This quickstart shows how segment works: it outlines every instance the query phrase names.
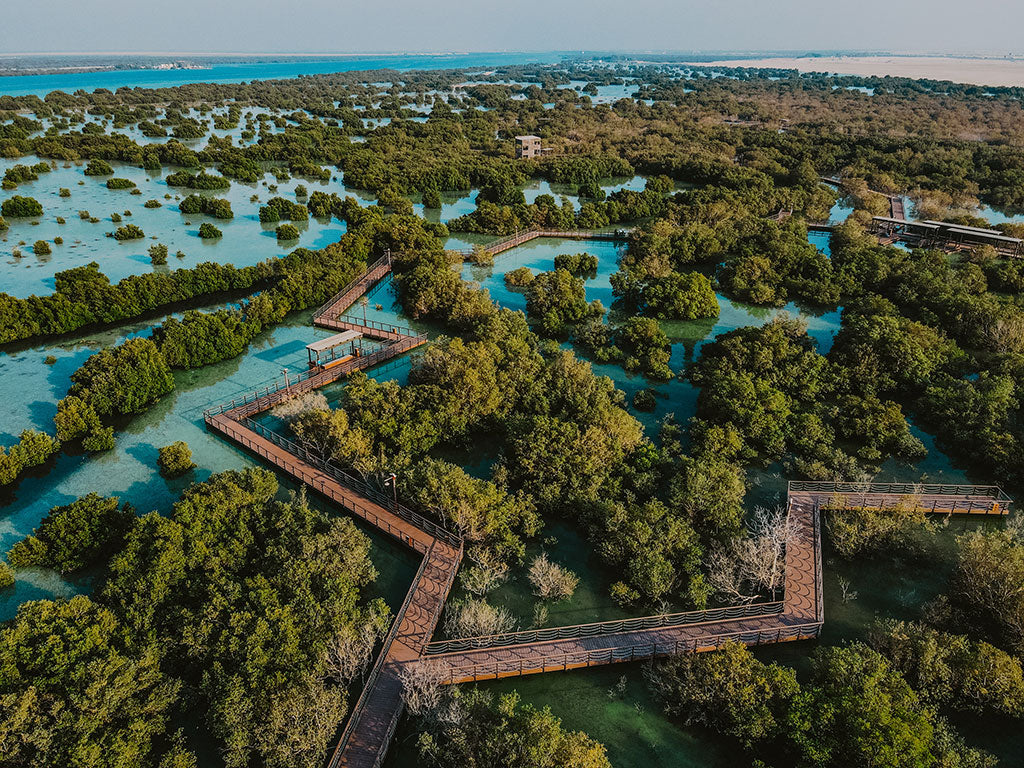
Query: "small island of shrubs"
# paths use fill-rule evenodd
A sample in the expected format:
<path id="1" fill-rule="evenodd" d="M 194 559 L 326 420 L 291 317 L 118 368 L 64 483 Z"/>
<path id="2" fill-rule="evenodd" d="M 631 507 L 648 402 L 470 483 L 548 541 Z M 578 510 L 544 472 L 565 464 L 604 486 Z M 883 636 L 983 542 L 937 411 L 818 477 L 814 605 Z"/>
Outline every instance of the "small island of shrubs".
<path id="1" fill-rule="evenodd" d="M 157 462 L 160 474 L 166 478 L 175 478 L 183 475 L 196 467 L 192 460 L 191 451 L 186 441 L 177 441 L 169 445 L 159 448 Z"/>
<path id="2" fill-rule="evenodd" d="M 221 230 L 209 222 L 205 222 L 200 225 L 198 233 L 201 239 L 216 239 L 220 238 L 224 235 Z"/>
<path id="3" fill-rule="evenodd" d="M 276 237 L 278 241 L 287 241 L 299 239 L 299 231 L 293 224 L 284 224 L 277 227 L 275 231 Z"/>
<path id="4" fill-rule="evenodd" d="M 127 224 L 116 229 L 111 235 L 115 240 L 124 241 L 145 238 L 145 233 L 141 228 L 133 224 Z"/>
<path id="5" fill-rule="evenodd" d="M 4 217 L 19 218 L 37 217 L 43 215 L 43 207 L 37 200 L 31 197 L 15 195 L 5 200 L 0 205 L 0 212 Z"/>

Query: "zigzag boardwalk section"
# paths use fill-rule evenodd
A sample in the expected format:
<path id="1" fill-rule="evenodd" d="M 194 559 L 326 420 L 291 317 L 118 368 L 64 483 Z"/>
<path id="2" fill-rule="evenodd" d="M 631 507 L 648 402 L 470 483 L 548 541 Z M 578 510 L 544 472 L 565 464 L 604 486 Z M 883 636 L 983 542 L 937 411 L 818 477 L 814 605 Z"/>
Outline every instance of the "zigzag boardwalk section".
<path id="1" fill-rule="evenodd" d="M 383 760 L 403 709 L 401 674 L 405 666 L 427 664 L 437 671 L 437 679 L 449 683 L 480 680 L 624 662 L 688 652 L 710 651 L 731 640 L 756 645 L 818 637 L 824 620 L 820 517 L 821 508 L 913 509 L 936 514 L 1006 515 L 1012 501 L 996 486 L 974 486 L 790 482 L 787 495 L 787 513 L 792 532 L 785 549 L 784 598 L 780 601 L 479 637 L 430 642 L 463 555 L 462 538 L 386 496 L 318 454 L 260 424 L 252 418 L 286 400 L 322 387 L 356 370 L 373 367 L 425 342 L 426 336 L 397 326 L 358 320 L 342 313 L 392 269 L 390 255 L 386 255 L 317 311 L 313 324 L 334 330 L 355 330 L 381 343 L 381 348 L 328 369 L 317 369 L 208 410 L 203 415 L 208 428 L 236 442 L 286 474 L 423 555 L 418 571 L 383 643 L 382 649 L 350 714 L 329 763 L 330 768 L 377 768 Z M 525 233 L 498 244 L 502 251 L 537 237 L 570 237 L 582 233 L 539 231 Z M 596 239 L 622 239 L 619 233 L 597 235 Z"/>
<path id="2" fill-rule="evenodd" d="M 488 637 L 455 639 L 428 644 L 427 654 L 443 679 L 454 683 L 572 669 L 718 648 L 729 640 L 752 646 L 818 637 L 824 621 L 821 551 L 820 510 L 826 507 L 918 510 L 931 514 L 1006 515 L 1012 501 L 996 486 L 966 486 L 790 482 L 787 495 L 787 510 L 791 532 L 785 552 L 784 600 L 780 603 L 754 604 L 694 613 L 566 627 Z"/>
<path id="3" fill-rule="evenodd" d="M 330 765 L 359 766 L 380 764 L 403 708 L 400 665 L 419 658 L 435 629 L 462 556 L 462 539 L 386 497 L 316 454 L 261 425 L 252 418 L 286 400 L 317 389 L 361 369 L 371 368 L 426 342 L 426 336 L 401 327 L 357 320 L 342 313 L 391 270 L 391 258 L 387 254 L 317 311 L 313 324 L 335 330 L 355 330 L 383 344 L 378 350 L 326 369 L 314 370 L 205 411 L 204 418 L 208 428 L 236 442 L 286 474 L 423 555 L 419 569 L 383 643 L 383 648 L 348 720 Z"/>
<path id="4" fill-rule="evenodd" d="M 788 513 L 793 532 L 785 554 L 785 601 L 676 615 L 671 625 L 644 628 L 642 624 L 658 622 L 659 617 L 555 629 L 571 636 L 562 639 L 492 646 L 488 638 L 475 639 L 481 647 L 431 655 L 431 663 L 439 665 L 440 675 L 450 682 L 462 682 L 563 670 L 714 649 L 731 640 L 755 645 L 818 637 L 824 618 L 821 584 L 821 553 L 818 509 L 812 498 L 790 500 Z M 445 648 L 443 642 L 428 646 L 428 653 Z"/>
<path id="5" fill-rule="evenodd" d="M 398 504 L 387 502 L 358 481 L 302 448 L 248 418 L 229 410 L 207 415 L 206 422 L 209 428 L 237 442 L 294 479 L 306 485 L 424 556 L 405 600 L 396 615 L 377 661 L 353 710 L 331 762 L 332 766 L 353 766 L 374 765 L 382 757 L 402 711 L 402 689 L 399 674 L 402 664 L 418 659 L 434 631 L 462 556 L 462 540 Z"/>

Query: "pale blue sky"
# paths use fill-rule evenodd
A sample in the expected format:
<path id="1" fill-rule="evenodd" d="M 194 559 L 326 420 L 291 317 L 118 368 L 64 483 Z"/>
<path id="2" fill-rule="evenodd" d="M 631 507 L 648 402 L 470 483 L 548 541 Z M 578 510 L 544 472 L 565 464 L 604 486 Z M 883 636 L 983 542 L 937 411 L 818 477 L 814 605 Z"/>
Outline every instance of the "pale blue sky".
<path id="1" fill-rule="evenodd" d="M 851 0 L 844 2 L 813 0 L 494 0 L 302 0 L 292 3 L 280 0 L 36 0 L 29 2 L 4 2 L 0 17 L 0 53 L 36 51 L 136 51 L 241 52 L 314 51 L 318 52 L 556 50 L 824 50 L 847 49 L 940 52 L 1023 52 L 1020 31 L 1024 25 L 1024 4 L 1016 0 Z"/>

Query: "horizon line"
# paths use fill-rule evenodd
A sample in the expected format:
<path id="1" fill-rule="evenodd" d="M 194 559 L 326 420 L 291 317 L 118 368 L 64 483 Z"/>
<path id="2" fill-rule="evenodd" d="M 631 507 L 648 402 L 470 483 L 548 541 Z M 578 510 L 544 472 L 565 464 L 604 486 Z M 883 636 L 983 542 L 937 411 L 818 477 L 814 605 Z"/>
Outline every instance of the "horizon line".
<path id="1" fill-rule="evenodd" d="M 328 57 L 333 58 L 347 58 L 363 56 L 452 56 L 482 54 L 593 54 L 636 55 L 707 55 L 712 54 L 751 55 L 781 54 L 805 57 L 843 55 L 938 56 L 960 57 L 977 56 L 996 56 L 1004 58 L 1024 55 L 1024 52 L 998 52 L 994 50 L 901 50 L 862 48 L 814 48 L 730 49 L 716 48 L 694 49 L 631 49 L 595 48 L 533 49 L 438 50 L 376 50 L 354 51 L 194 51 L 181 50 L 147 51 L 128 50 L 114 51 L 73 50 L 51 51 L 0 51 L 0 59 L 47 56 L 143 56 L 246 57 L 277 56 L 295 58 Z"/>

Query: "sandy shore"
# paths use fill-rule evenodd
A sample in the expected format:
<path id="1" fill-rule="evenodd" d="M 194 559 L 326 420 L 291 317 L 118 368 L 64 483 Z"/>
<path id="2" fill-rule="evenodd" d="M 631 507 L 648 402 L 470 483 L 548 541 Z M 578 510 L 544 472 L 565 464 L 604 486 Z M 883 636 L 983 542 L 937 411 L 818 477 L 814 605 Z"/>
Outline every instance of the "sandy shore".
<path id="1" fill-rule="evenodd" d="M 716 66 L 796 69 L 802 72 L 821 72 L 868 76 L 898 76 L 918 79 L 922 78 L 992 86 L 1024 86 L 1024 60 L 895 56 L 870 57 L 771 58 L 743 60 L 725 60 L 704 63 L 700 66 Z"/>

